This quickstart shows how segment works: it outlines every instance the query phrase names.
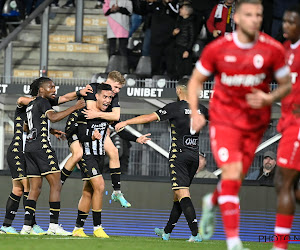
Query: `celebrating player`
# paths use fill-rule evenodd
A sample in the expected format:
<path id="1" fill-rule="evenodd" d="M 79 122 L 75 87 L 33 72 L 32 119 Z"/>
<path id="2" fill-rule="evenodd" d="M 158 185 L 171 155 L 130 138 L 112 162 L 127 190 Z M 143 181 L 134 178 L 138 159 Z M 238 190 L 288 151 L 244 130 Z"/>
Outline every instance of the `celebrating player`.
<path id="1" fill-rule="evenodd" d="M 213 194 L 206 195 L 203 199 L 203 209 L 200 224 L 200 231 L 203 239 L 208 239 L 212 236 L 214 227 L 215 210 L 218 204 L 221 211 L 228 249 L 243 249 L 242 243 L 239 237 L 239 214 L 240 214 L 238 193 L 241 185 L 241 181 L 248 170 L 254 157 L 256 149 L 270 120 L 270 105 L 274 102 L 279 100 L 288 94 L 291 88 L 289 69 L 285 62 L 284 49 L 277 41 L 265 34 L 259 32 L 261 25 L 263 8 L 260 0 L 241 0 L 237 3 L 234 20 L 237 25 L 237 31 L 214 41 L 205 48 L 193 72 L 189 85 L 189 97 L 193 130 L 198 131 L 205 122 L 205 118 L 197 113 L 198 95 L 198 90 L 202 89 L 203 83 L 210 75 L 215 74 L 214 94 L 210 104 L 210 137 L 212 151 L 218 167 L 222 168 L 222 178 Z M 275 76 L 279 86 L 276 90 L 269 92 L 269 84 Z"/>
<path id="2" fill-rule="evenodd" d="M 189 116 L 190 112 L 187 101 L 187 86 L 188 78 L 183 78 L 177 83 L 176 92 L 180 101 L 171 103 L 151 114 L 139 116 L 119 123 L 115 126 L 117 131 L 126 126 L 132 124 L 142 124 L 154 121 L 169 120 L 171 129 L 171 134 L 172 138 L 169 156 L 169 167 L 172 186 L 174 193 L 174 200 L 173 207 L 171 211 L 168 223 L 164 229 L 155 228 L 155 233 L 164 240 L 169 240 L 170 235 L 178 220 L 182 212 L 183 212 L 190 228 L 192 234 L 189 239 L 190 242 L 202 242 L 201 236 L 198 233 L 197 221 L 194 207 L 190 197 L 189 187 L 198 168 L 199 162 L 199 133 L 192 135 L 190 132 L 190 121 Z M 207 117 L 207 110 L 203 105 L 199 104 L 197 111 L 200 114 Z"/>

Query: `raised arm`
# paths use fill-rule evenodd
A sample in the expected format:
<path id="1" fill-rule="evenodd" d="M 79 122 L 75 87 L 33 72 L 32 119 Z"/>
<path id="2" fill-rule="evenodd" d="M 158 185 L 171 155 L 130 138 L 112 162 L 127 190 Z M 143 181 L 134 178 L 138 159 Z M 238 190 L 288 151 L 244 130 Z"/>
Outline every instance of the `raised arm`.
<path id="1" fill-rule="evenodd" d="M 127 120 L 119 123 L 115 126 L 115 130 L 118 132 L 124 127 L 128 125 L 136 124 L 140 124 L 149 123 L 153 121 L 159 120 L 159 118 L 157 114 L 155 113 L 150 113 L 152 114 L 143 115 Z"/>
<path id="2" fill-rule="evenodd" d="M 19 97 L 17 101 L 17 105 L 20 106 L 25 106 L 29 104 L 34 98 L 32 97 Z"/>
<path id="3" fill-rule="evenodd" d="M 86 94 L 88 93 L 92 93 L 93 91 L 92 87 L 89 85 L 86 86 L 86 87 L 80 90 L 68 93 L 64 95 L 59 97 L 59 99 L 58 103 L 60 104 L 68 102 L 74 100 L 79 97 L 88 95 Z"/>

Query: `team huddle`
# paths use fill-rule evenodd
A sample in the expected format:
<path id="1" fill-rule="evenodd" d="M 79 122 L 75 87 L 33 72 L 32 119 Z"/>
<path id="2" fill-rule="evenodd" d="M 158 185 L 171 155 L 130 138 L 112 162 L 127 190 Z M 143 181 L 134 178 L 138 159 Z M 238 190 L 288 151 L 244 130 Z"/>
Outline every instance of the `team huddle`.
<path id="1" fill-rule="evenodd" d="M 278 199 L 275 233 L 277 239 L 274 244 L 273 250 L 287 249 L 295 210 L 296 201 L 300 202 L 300 191 L 297 186 L 300 176 L 300 129 L 300 82 L 298 76 L 300 69 L 299 59 L 300 55 L 300 6 L 294 6 L 285 11 L 283 22 L 284 37 L 288 40 L 283 46 L 271 37 L 259 31 L 261 26 L 263 9 L 260 0 L 241 0 L 237 3 L 234 17 L 237 27 L 236 31 L 214 41 L 205 47 L 190 79 L 186 78 L 179 80 L 176 86 L 178 101 L 167 105 L 150 114 L 140 116 L 121 122 L 118 93 L 125 83 L 124 77 L 118 71 L 112 71 L 104 83 L 92 83 L 79 91 L 70 93 L 60 97 L 55 97 L 55 85 L 51 79 L 43 77 L 35 80 L 31 85 L 31 97 L 22 97 L 18 99 L 15 115 L 14 137 L 8 149 L 7 157 L 13 180 L 13 189 L 7 201 L 5 220 L 0 230 L 4 233 L 17 233 L 12 224 L 22 196 L 25 211 L 24 224 L 20 234 L 30 234 L 71 235 L 79 237 L 88 237 L 82 228 L 92 206 L 94 237 L 109 238 L 102 228 L 101 218 L 103 194 L 105 187 L 102 175 L 104 155 L 108 154 L 113 191 L 111 198 L 125 207 L 131 206 L 122 193 L 120 180 L 121 172 L 118 151 L 110 139 L 108 125 L 112 125 L 122 138 L 143 144 L 150 140 L 149 133 L 138 138 L 124 129 L 127 125 L 148 123 L 154 121 L 169 120 L 171 139 L 169 155 L 169 170 L 174 199 L 168 222 L 164 229 L 154 228 L 155 233 L 164 240 L 170 240 L 171 233 L 183 212 L 191 232 L 188 242 L 199 242 L 210 239 L 213 234 L 217 206 L 221 211 L 228 250 L 245 250 L 239 236 L 240 204 L 238 195 L 241 183 L 248 171 L 254 158 L 256 150 L 269 123 L 272 103 L 282 101 L 282 115 L 279 121 L 278 130 L 282 135 L 277 154 L 278 168 L 275 179 L 275 183 Z M 189 188 L 199 164 L 199 132 L 205 125 L 209 121 L 211 149 L 217 164 L 222 170 L 221 178 L 214 192 L 203 197 L 201 220 L 198 226 L 194 206 L 190 197 Z M 78 204 L 78 214 L 73 232 L 67 232 L 58 224 L 60 208 L 60 196 L 63 185 L 77 163 L 80 167 L 83 183 L 83 192 Z M 42 185 L 42 177 L 46 178 L 50 186 L 50 224 L 46 232 L 39 227 L 35 219 L 35 209 Z M 57 157 L 50 143 L 50 133 L 59 138 L 66 136 L 72 154 L 61 171 L 59 168 Z M 215 75 L 214 95 L 210 102 L 209 110 L 198 102 L 199 93 L 204 83 L 211 75 Z M 55 112 L 52 107 L 78 98 L 75 105 L 61 112 Z M 65 133 L 50 127 L 50 123 L 58 122 L 68 116 Z M 274 78 L 279 86 L 270 93 L 269 84 Z"/>

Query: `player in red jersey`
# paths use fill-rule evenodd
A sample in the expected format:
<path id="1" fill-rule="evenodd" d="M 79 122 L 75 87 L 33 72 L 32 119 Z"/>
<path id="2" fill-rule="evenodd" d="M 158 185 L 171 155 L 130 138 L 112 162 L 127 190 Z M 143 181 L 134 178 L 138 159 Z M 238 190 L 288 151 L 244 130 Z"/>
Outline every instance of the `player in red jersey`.
<path id="1" fill-rule="evenodd" d="M 277 206 L 277 213 L 274 234 L 276 235 L 273 249 L 280 250 L 287 249 L 289 237 L 291 230 L 295 211 L 296 201 L 300 202 L 300 191 L 298 185 L 297 186 L 300 176 L 300 122 L 299 111 L 297 116 L 295 113 L 295 108 L 300 107 L 300 82 L 298 74 L 300 73 L 300 5 L 289 8 L 285 11 L 283 19 L 283 27 L 284 37 L 289 40 L 285 42 L 284 46 L 287 52 L 286 57 L 291 70 L 292 90 L 290 94 L 282 100 L 282 106 L 281 110 L 282 114 L 277 129 L 282 135 L 278 148 L 277 157 L 277 164 L 278 168 L 275 177 L 275 185 L 278 199 Z"/>
<path id="2" fill-rule="evenodd" d="M 284 47 L 268 35 L 259 32 L 262 21 L 263 8 L 260 0 L 240 0 L 236 6 L 234 20 L 237 25 L 237 31 L 214 41 L 205 48 L 189 82 L 189 101 L 192 112 L 191 116 L 193 129 L 198 132 L 205 123 L 204 117 L 196 113 L 198 102 L 198 92 L 203 86 L 203 82 L 207 80 L 210 75 L 215 74 L 214 94 L 210 104 L 209 112 L 210 118 L 210 136 L 212 152 L 219 168 L 223 168 L 221 180 L 213 194 L 206 195 L 203 199 L 203 208 L 200 229 L 203 239 L 208 239 L 212 236 L 214 229 L 215 210 L 218 205 L 221 211 L 228 249 L 244 249 L 239 237 L 239 200 L 238 193 L 241 185 L 241 181 L 251 165 L 257 147 L 269 123 L 270 115 L 270 105 L 275 101 L 279 100 L 288 94 L 291 88 L 289 69 L 285 62 Z M 279 86 L 276 90 L 269 92 L 269 84 L 275 76 Z"/>

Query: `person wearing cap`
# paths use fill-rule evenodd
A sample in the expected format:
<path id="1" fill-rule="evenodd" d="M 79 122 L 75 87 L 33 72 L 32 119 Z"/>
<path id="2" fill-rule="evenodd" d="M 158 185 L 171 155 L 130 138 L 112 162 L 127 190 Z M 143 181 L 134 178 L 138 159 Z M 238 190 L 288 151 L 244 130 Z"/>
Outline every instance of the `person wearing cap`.
<path id="1" fill-rule="evenodd" d="M 196 172 L 195 178 L 212 178 L 217 179 L 217 176 L 211 172 L 206 169 L 206 165 L 207 163 L 206 158 L 206 154 L 204 152 L 200 151 L 199 154 L 199 164 L 198 168 Z"/>
<path id="2" fill-rule="evenodd" d="M 246 180 L 260 180 L 258 181 L 262 184 L 266 184 L 273 185 L 273 179 L 275 174 L 276 162 L 276 154 L 272 151 L 268 151 L 264 153 L 263 164 L 261 168 L 251 173 L 247 176 Z"/>
<path id="3" fill-rule="evenodd" d="M 150 114 L 143 115 L 118 123 L 115 127 L 117 132 L 121 130 L 127 125 L 149 123 L 155 121 L 162 121 L 169 120 L 171 131 L 171 142 L 169 154 L 169 169 L 172 188 L 174 195 L 173 207 L 167 224 L 164 229 L 156 228 L 154 229 L 155 233 L 164 240 L 169 240 L 171 233 L 182 213 L 184 214 L 192 234 L 188 241 L 191 242 L 198 242 L 202 241 L 201 235 L 198 232 L 197 220 L 195 210 L 190 196 L 189 187 L 198 168 L 199 162 L 199 132 L 193 133 L 190 128 L 190 120 L 189 116 L 190 112 L 189 105 L 187 101 L 187 84 L 189 80 L 188 78 L 183 78 L 177 83 L 176 92 L 179 100 L 168 104 L 154 112 Z M 208 119 L 208 109 L 199 103 L 197 112 L 204 115 Z"/>

